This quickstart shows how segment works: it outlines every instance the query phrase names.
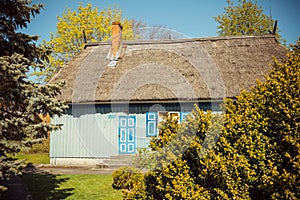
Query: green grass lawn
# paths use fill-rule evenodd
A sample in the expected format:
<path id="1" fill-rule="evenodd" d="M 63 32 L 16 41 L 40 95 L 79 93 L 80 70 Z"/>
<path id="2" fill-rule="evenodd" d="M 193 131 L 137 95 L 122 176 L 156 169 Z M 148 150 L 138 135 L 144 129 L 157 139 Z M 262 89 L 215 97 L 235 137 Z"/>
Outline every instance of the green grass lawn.
<path id="1" fill-rule="evenodd" d="M 22 180 L 29 190 L 31 194 L 33 199 L 75 199 L 90 199 L 88 200 L 97 199 L 109 200 L 112 199 L 122 199 L 122 195 L 121 191 L 117 191 L 112 188 L 112 175 L 103 174 L 82 174 L 74 175 L 76 174 L 68 175 L 39 174 L 25 174 L 22 176 Z"/>
<path id="2" fill-rule="evenodd" d="M 25 160 L 25 163 L 40 164 L 49 164 L 50 162 L 49 154 L 47 153 L 25 153 L 21 152 L 16 155 L 17 160 L 18 159 L 21 160 Z"/>
<path id="3" fill-rule="evenodd" d="M 112 175 L 103 174 L 80 174 L 60 175 L 56 175 L 47 173 L 35 174 L 31 173 L 27 173 L 22 176 L 22 181 L 27 187 L 32 196 L 33 199 L 76 199 L 90 199 L 88 200 L 97 199 L 109 200 L 112 199 L 122 199 L 122 191 L 117 191 L 112 188 Z M 25 163 L 40 164 L 49 164 L 49 157 L 48 153 L 20 153 L 15 157 L 21 160 L 25 159 Z"/>

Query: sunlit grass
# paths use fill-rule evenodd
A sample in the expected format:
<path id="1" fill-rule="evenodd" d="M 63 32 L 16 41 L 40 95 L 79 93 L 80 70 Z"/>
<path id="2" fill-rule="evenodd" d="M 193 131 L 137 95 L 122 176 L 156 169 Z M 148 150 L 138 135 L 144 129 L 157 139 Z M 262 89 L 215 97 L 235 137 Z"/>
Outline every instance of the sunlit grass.
<path id="1" fill-rule="evenodd" d="M 25 153 L 21 152 L 16 155 L 16 158 L 20 160 L 25 160 L 25 163 L 40 164 L 49 164 L 50 162 L 49 154 L 47 153 Z"/>
<path id="2" fill-rule="evenodd" d="M 108 174 L 78 174 L 58 175 L 47 173 L 27 173 L 22 176 L 22 180 L 27 187 L 32 196 L 33 199 L 68 199 L 72 200 L 83 199 L 100 199 L 107 200 L 113 199 L 115 200 L 122 199 L 122 195 L 121 191 L 117 191 L 112 188 L 112 175 Z M 20 160 L 24 160 L 25 158 L 25 163 L 40 164 L 49 164 L 49 157 L 48 153 L 20 153 L 15 157 Z"/>
<path id="3" fill-rule="evenodd" d="M 121 191 L 117 191 L 112 188 L 112 175 L 102 174 L 79 174 L 63 175 L 41 174 L 26 174 L 21 178 L 29 190 L 31 194 L 33 199 L 75 199 L 104 199 L 102 200 L 114 199 L 115 200 L 122 199 L 122 195 Z"/>

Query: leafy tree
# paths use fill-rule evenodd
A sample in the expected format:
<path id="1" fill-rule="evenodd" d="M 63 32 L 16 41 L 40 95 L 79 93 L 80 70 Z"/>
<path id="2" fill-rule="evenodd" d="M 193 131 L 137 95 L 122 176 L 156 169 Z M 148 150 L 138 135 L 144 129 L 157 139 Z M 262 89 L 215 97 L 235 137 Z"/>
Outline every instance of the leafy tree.
<path id="1" fill-rule="evenodd" d="M 44 41 L 44 44 L 52 49 L 52 53 L 48 59 L 48 67 L 41 71 L 34 72 L 33 74 L 48 82 L 57 68 L 65 64 L 80 53 L 83 49 L 86 43 L 91 42 L 99 42 L 111 40 L 111 25 L 113 21 L 120 21 L 123 27 L 122 34 L 122 38 L 125 40 L 147 40 L 166 39 L 183 37 L 182 34 L 177 33 L 161 25 L 149 26 L 145 23 L 139 20 L 123 18 L 122 11 L 117 7 L 109 7 L 103 10 L 99 10 L 97 7 L 93 7 L 90 3 L 85 6 L 80 4 L 77 10 L 66 9 L 61 16 L 57 17 L 57 29 L 55 34 L 51 33 L 50 37 L 50 41 Z"/>
<path id="2" fill-rule="evenodd" d="M 262 7 L 257 5 L 257 1 L 247 0 L 238 0 L 238 4 L 236 6 L 231 0 L 227 0 L 228 5 L 225 9 L 225 12 L 213 18 L 219 23 L 218 30 L 219 28 L 218 34 L 221 36 L 228 36 L 251 35 L 261 35 L 273 33 L 273 27 L 275 23 L 275 20 L 268 16 L 263 13 Z M 277 39 L 281 40 L 281 38 L 277 31 L 275 34 Z"/>
<path id="3" fill-rule="evenodd" d="M 32 17 L 39 13 L 43 6 L 40 4 L 35 4 L 31 5 L 30 1 L 16 0 L 7 0 L 0 3 L 0 91 L 0 179 L 9 178 L 9 174 L 17 174 L 21 172 L 22 166 L 21 162 L 14 159 L 12 157 L 22 149 L 40 141 L 47 136 L 48 132 L 60 127 L 52 124 L 41 123 L 38 113 L 47 113 L 51 116 L 56 115 L 60 115 L 66 107 L 63 103 L 57 101 L 53 98 L 59 93 L 60 84 L 56 85 L 39 85 L 28 79 L 27 74 L 30 67 L 41 69 L 43 66 L 42 60 L 46 58 L 47 52 L 44 48 L 38 47 L 35 43 L 38 38 L 37 36 L 30 36 L 23 33 L 19 32 L 21 28 L 26 28 Z M 5 188 L 0 187 L 0 190 Z"/>
<path id="4" fill-rule="evenodd" d="M 187 122 L 178 129 L 174 128 L 174 124 L 166 125 L 161 127 L 170 127 L 174 130 L 178 130 L 177 135 L 189 135 L 185 132 L 195 131 L 196 135 L 190 142 L 188 149 L 175 160 L 144 175 L 144 184 L 137 185 L 129 191 L 130 197 L 138 199 L 182 199 L 186 198 L 195 199 L 300 199 L 300 84 L 300 39 L 287 54 L 286 60 L 280 62 L 274 58 L 273 69 L 266 77 L 266 82 L 260 82 L 249 91 L 243 91 L 235 101 L 227 99 L 224 107 L 226 114 L 220 124 L 219 118 L 209 113 L 205 115 L 201 110 L 197 109 L 187 118 Z M 175 136 L 164 130 L 159 136 L 160 140 L 156 138 L 151 144 L 157 149 L 170 144 Z M 213 144 L 215 139 L 203 146 L 205 136 L 209 135 L 215 137 L 215 131 L 220 131 L 220 136 L 214 147 L 203 155 L 203 148 Z M 161 159 L 160 154 L 155 158 Z M 142 198 L 137 194 L 144 194 Z"/>
<path id="5" fill-rule="evenodd" d="M 44 41 L 44 44 L 52 49 L 52 53 L 49 57 L 48 67 L 43 71 L 34 73 L 34 75 L 42 76 L 45 80 L 47 82 L 59 66 L 62 66 L 81 52 L 87 42 L 95 42 L 106 41 L 111 38 L 111 24 L 115 21 L 119 21 L 122 23 L 123 29 L 122 35 L 123 39 L 133 39 L 132 25 L 131 21 L 122 17 L 122 11 L 116 7 L 110 7 L 104 10 L 99 11 L 97 7 L 92 7 L 92 4 L 88 4 L 84 7 L 81 3 L 77 9 L 77 10 L 66 9 L 62 14 L 62 16 L 57 17 L 57 30 L 55 34 L 51 33 L 50 37 L 50 41 Z"/>

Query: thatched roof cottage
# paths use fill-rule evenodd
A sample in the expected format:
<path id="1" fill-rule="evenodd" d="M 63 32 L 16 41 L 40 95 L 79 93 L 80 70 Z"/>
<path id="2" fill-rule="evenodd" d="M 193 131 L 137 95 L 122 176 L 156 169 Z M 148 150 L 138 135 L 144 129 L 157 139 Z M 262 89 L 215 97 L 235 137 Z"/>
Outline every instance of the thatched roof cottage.
<path id="1" fill-rule="evenodd" d="M 219 105 L 226 97 L 235 98 L 243 89 L 247 89 L 256 84 L 257 79 L 262 80 L 270 69 L 269 65 L 272 61 L 272 55 L 281 60 L 285 57 L 286 49 L 278 43 L 273 35 L 198 38 L 171 40 L 145 41 L 122 41 L 121 36 L 122 27 L 117 22 L 113 26 L 113 33 L 112 42 L 91 43 L 86 45 L 82 53 L 60 69 L 54 76 L 50 82 L 65 81 L 65 86 L 58 98 L 69 103 L 70 108 L 64 117 L 53 121 L 64 124 L 63 129 L 59 132 L 51 133 L 51 150 L 50 155 L 52 164 L 57 164 L 65 162 L 80 162 L 87 158 L 93 160 L 123 154 L 131 154 L 136 153 L 137 149 L 148 145 L 150 138 L 157 135 L 157 124 L 160 114 L 173 114 L 178 117 L 179 121 L 183 120 L 185 115 L 192 110 L 195 103 L 204 110 L 220 111 Z"/>

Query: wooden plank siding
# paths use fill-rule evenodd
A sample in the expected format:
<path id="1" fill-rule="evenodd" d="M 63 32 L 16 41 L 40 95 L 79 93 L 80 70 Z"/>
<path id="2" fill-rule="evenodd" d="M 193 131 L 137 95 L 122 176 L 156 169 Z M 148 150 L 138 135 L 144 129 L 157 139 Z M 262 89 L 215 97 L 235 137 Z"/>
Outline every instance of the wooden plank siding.
<path id="1" fill-rule="evenodd" d="M 59 118 L 57 117 L 53 118 L 53 123 L 58 124 L 63 124 L 62 129 L 51 133 L 50 144 L 50 158 L 106 158 L 114 155 L 118 155 L 118 117 L 126 115 L 125 113 L 105 114 L 95 113 L 97 114 L 89 114 L 78 117 L 74 117 L 70 115 L 65 115 Z M 151 138 L 146 137 L 146 124 L 145 114 L 134 114 L 136 117 L 136 148 L 147 147 Z"/>

